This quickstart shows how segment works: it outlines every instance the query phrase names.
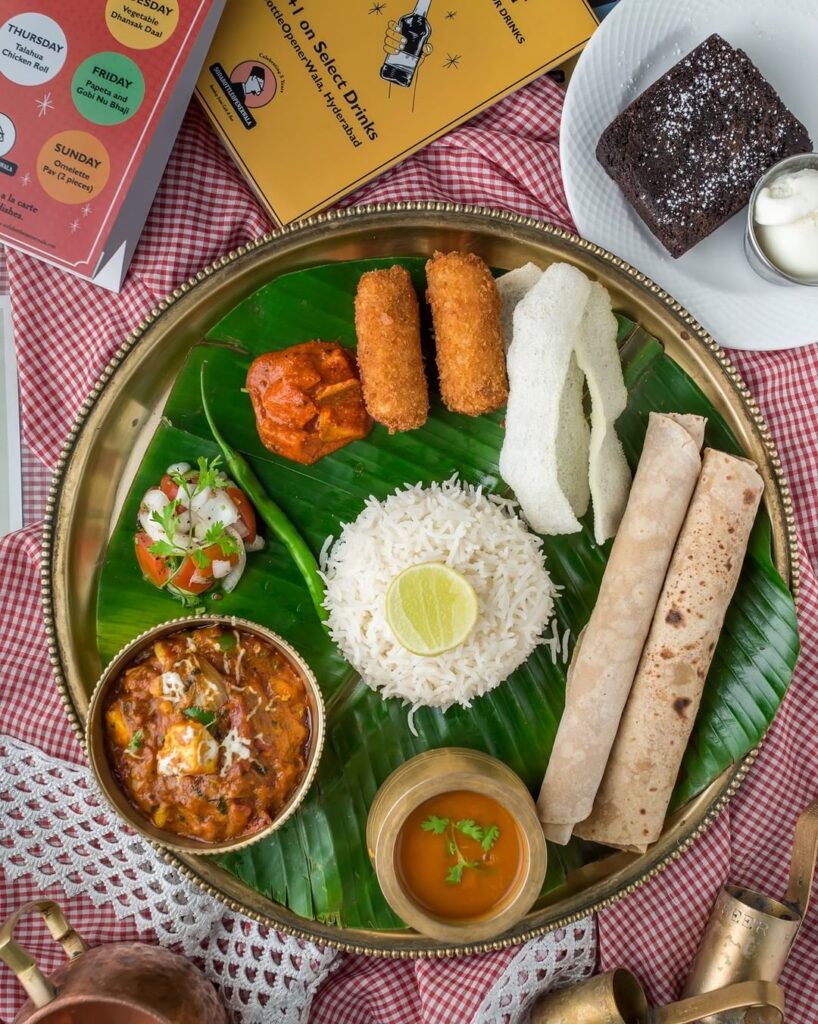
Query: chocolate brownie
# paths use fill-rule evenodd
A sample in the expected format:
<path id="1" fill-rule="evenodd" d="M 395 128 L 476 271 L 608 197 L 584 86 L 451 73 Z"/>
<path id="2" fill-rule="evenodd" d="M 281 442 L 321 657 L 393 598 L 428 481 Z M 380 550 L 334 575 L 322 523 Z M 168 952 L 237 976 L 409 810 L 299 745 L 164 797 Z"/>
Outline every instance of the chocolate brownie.
<path id="1" fill-rule="evenodd" d="M 596 157 L 646 224 L 673 257 L 679 257 L 745 206 L 759 177 L 773 164 L 790 155 L 813 150 L 806 128 L 796 119 L 745 53 L 714 33 L 647 89 L 610 124 L 599 140 Z"/>

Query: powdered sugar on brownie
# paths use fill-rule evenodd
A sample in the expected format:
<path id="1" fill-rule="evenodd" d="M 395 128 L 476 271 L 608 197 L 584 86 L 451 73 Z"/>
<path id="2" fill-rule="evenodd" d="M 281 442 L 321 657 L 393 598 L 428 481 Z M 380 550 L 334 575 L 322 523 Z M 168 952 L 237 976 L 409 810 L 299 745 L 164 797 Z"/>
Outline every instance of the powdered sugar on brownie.
<path id="1" fill-rule="evenodd" d="M 677 257 L 716 228 L 745 205 L 759 176 L 771 165 L 791 153 L 811 151 L 812 146 L 805 128 L 790 112 L 743 51 L 733 48 L 717 35 L 712 35 L 642 94 L 602 134 L 596 156 L 655 235 Z"/>

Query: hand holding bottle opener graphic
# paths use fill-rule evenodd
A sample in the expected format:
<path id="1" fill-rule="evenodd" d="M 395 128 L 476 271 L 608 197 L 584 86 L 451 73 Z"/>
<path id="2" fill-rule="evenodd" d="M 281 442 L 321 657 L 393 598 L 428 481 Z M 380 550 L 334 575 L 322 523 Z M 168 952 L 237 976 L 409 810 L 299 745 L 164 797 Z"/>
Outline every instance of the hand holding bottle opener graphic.
<path id="1" fill-rule="evenodd" d="M 412 12 L 403 15 L 397 22 L 390 20 L 384 42 L 384 48 L 387 56 L 381 68 L 380 75 L 386 81 L 408 88 L 412 83 L 420 63 L 433 51 L 428 41 L 431 34 L 431 27 L 427 16 L 432 0 L 418 0 Z"/>

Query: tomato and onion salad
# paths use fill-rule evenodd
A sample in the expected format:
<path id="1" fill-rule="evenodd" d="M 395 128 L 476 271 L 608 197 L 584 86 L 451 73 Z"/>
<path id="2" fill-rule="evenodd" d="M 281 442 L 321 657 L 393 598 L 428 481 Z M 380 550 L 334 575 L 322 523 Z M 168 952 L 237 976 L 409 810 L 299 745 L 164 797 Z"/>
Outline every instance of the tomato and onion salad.
<path id="1" fill-rule="evenodd" d="M 264 540 L 258 535 L 255 511 L 246 494 L 220 470 L 221 456 L 210 460 L 200 456 L 196 468 L 187 463 L 177 463 L 169 467 L 157 487 L 149 489 L 142 498 L 138 515 L 138 528 L 135 538 L 135 556 L 143 576 L 156 587 L 165 590 L 188 603 L 207 591 L 217 588 L 228 594 L 235 588 L 245 568 L 246 553 L 261 550 Z"/>

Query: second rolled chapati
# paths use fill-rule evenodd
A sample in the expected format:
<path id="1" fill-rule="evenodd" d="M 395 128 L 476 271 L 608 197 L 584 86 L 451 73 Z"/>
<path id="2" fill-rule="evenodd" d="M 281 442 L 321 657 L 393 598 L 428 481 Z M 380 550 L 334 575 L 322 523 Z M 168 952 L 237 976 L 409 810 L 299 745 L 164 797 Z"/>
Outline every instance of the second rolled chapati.
<path id="1" fill-rule="evenodd" d="M 697 416 L 675 416 L 651 413 L 644 445 L 626 509 L 609 558 L 593 613 L 575 648 L 567 679 L 565 708 L 537 805 L 547 838 L 566 844 L 575 826 L 591 812 L 650 627 L 674 547 L 701 469 L 700 455 L 705 421 Z"/>
<path id="2" fill-rule="evenodd" d="M 736 587 L 764 484 L 753 462 L 709 449 L 704 454 L 702 470 L 667 575 L 611 755 L 590 816 L 574 829 L 579 836 L 609 845 L 642 851 L 659 837 L 730 600 Z"/>

